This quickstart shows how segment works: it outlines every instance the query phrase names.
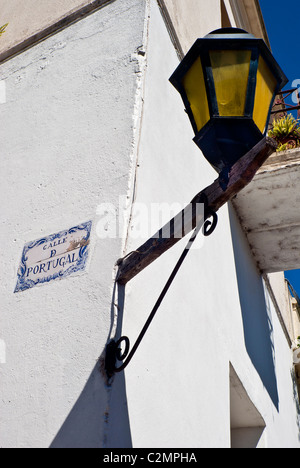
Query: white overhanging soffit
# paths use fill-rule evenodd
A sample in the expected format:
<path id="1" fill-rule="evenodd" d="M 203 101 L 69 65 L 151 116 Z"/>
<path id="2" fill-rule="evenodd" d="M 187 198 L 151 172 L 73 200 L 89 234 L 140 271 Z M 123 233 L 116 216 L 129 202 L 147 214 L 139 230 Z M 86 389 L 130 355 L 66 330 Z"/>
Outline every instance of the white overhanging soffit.
<path id="1" fill-rule="evenodd" d="M 300 170 L 300 149 L 296 149 L 273 154 L 259 170 L 250 184 L 242 190 L 232 202 L 236 210 L 258 266 L 262 272 L 267 273 L 296 269 L 300 268 L 300 212 L 299 208 L 300 198 L 299 192 Z"/>

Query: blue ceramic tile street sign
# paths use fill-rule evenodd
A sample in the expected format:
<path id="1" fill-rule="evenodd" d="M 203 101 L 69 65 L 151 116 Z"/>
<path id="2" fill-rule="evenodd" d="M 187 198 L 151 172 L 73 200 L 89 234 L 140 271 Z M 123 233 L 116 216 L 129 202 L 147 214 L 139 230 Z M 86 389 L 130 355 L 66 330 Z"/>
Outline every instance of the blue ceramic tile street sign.
<path id="1" fill-rule="evenodd" d="M 22 256 L 17 275 L 18 277 L 16 287 L 14 292 L 19 292 L 50 281 L 65 278 L 70 275 L 84 270 L 87 262 L 92 222 L 87 222 L 71 228 L 34 241 L 29 242 L 24 246 Z"/>

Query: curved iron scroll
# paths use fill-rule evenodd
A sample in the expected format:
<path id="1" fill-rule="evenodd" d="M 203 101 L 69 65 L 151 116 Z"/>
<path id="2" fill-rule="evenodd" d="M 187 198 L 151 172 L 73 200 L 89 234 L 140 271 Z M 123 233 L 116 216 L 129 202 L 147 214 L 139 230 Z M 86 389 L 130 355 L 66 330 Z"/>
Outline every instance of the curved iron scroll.
<path id="1" fill-rule="evenodd" d="M 201 194 L 198 202 L 204 204 L 204 216 L 202 220 L 195 229 L 189 241 L 170 276 L 165 286 L 153 308 L 144 326 L 130 352 L 130 342 L 128 336 L 123 336 L 117 341 L 111 339 L 106 348 L 105 367 L 108 377 L 112 376 L 116 373 L 121 372 L 128 365 L 136 351 L 151 323 L 166 294 L 172 283 L 183 262 L 203 225 L 203 235 L 206 237 L 211 235 L 214 231 L 217 225 L 218 219 L 217 213 L 209 207 L 207 198 L 205 194 Z M 117 361 L 124 361 L 122 365 L 118 367 L 116 365 Z M 125 348 L 123 352 L 121 346 L 124 342 Z"/>

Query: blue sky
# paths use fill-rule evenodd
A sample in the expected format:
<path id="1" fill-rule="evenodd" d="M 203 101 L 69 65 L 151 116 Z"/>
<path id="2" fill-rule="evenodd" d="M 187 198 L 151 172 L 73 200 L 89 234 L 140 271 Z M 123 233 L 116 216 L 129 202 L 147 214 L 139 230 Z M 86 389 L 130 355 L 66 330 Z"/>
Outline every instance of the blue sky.
<path id="1" fill-rule="evenodd" d="M 279 0 L 259 0 L 268 34 L 273 54 L 290 81 L 286 88 L 290 90 L 293 80 L 300 79 L 300 64 L 298 52 L 299 42 L 299 27 L 300 5 L 299 0 L 288 0 L 284 2 Z"/>
<path id="2" fill-rule="evenodd" d="M 281 0 L 259 0 L 268 34 L 273 55 L 290 81 L 284 89 L 291 89 L 293 80 L 299 80 L 295 87 L 300 87 L 300 62 L 298 50 L 299 44 L 299 38 L 300 4 L 299 0 L 288 0 L 284 2 Z M 286 272 L 286 276 L 294 287 L 300 297 L 300 270 L 295 270 L 290 272 Z"/>

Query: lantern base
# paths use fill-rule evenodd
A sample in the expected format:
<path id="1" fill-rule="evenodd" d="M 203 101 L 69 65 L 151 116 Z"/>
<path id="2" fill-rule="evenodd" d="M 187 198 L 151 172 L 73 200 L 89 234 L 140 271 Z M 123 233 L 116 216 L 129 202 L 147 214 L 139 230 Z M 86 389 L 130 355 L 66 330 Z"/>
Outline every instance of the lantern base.
<path id="1" fill-rule="evenodd" d="M 201 150 L 205 157 L 218 173 L 228 170 L 243 156 L 255 146 L 264 136 L 255 124 L 252 119 L 244 118 L 212 118 L 199 133 L 195 136 L 194 141 Z"/>

